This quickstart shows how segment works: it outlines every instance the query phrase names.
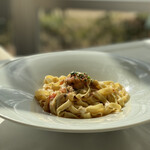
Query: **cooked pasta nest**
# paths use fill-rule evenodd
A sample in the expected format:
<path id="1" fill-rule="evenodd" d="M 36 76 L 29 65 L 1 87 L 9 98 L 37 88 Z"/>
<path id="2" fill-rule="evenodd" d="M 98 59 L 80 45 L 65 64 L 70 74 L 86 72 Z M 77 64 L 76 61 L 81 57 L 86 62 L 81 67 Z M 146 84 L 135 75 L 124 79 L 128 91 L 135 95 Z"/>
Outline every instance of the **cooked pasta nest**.
<path id="1" fill-rule="evenodd" d="M 118 83 L 114 83 L 113 81 L 100 81 L 92 79 L 85 73 L 77 72 L 72 72 L 66 76 L 61 75 L 63 76 L 58 77 L 50 75 L 45 76 L 44 83 L 43 87 L 35 92 L 35 98 L 43 109 L 45 111 L 51 113 L 60 117 L 71 118 L 91 118 L 100 117 L 112 113 L 116 112 L 120 112 L 125 105 L 125 103 L 129 100 L 130 96 L 122 85 Z"/>

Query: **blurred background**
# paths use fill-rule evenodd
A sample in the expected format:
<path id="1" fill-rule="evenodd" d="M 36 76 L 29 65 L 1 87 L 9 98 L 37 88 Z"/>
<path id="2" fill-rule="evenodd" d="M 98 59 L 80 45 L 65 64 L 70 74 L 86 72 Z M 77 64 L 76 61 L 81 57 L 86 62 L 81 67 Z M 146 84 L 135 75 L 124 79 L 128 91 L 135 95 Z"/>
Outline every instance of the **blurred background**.
<path id="1" fill-rule="evenodd" d="M 89 7 L 84 7 L 84 10 L 81 5 L 76 5 L 75 9 L 72 5 L 66 3 L 65 5 L 60 3 L 59 1 L 55 3 L 51 3 L 47 0 L 40 1 L 32 0 L 0 0 L 0 46 L 4 47 L 8 52 L 15 56 L 18 55 L 20 56 L 54 51 L 72 50 L 76 49 L 93 47 L 111 44 L 121 43 L 140 40 L 150 38 L 150 17 L 148 12 L 140 11 L 134 11 L 95 9 L 89 9 Z"/>

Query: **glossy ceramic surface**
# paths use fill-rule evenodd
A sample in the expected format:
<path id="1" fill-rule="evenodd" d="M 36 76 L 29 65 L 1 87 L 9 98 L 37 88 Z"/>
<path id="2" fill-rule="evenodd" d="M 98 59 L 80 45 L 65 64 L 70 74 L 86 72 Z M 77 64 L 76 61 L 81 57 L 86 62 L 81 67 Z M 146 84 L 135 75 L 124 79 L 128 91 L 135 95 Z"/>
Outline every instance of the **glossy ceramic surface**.
<path id="1" fill-rule="evenodd" d="M 149 95 L 150 87 L 150 66 L 143 62 L 126 58 L 120 57 L 110 54 L 97 52 L 79 51 L 75 51 L 73 52 L 69 51 L 67 52 L 63 52 L 51 53 L 36 55 L 19 59 L 19 60 L 12 61 L 4 65 L 0 69 L 0 116 L 22 124 L 40 128 L 43 129 L 59 131 L 64 132 L 101 132 L 108 131 L 117 130 L 139 124 L 150 120 L 150 93 Z M 99 80 L 110 80 L 121 83 L 126 89 L 130 94 L 131 97 L 129 102 L 127 103 L 122 112 L 117 113 L 98 118 L 86 119 L 70 119 L 58 117 L 44 112 L 34 99 L 34 93 L 37 89 L 41 87 L 44 77 L 49 74 L 58 76 L 62 75 L 66 75 L 73 70 L 82 72 L 86 72 L 93 78 Z"/>

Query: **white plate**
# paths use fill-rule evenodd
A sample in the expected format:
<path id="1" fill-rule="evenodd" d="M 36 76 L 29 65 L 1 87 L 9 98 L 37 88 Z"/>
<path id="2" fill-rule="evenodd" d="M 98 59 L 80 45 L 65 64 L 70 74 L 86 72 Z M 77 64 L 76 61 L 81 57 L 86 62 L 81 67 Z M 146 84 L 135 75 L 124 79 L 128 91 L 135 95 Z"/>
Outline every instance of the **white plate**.
<path id="1" fill-rule="evenodd" d="M 149 65 L 143 62 L 138 61 L 120 57 L 110 54 L 97 52 L 81 51 L 75 51 L 73 52 L 70 51 L 66 52 L 62 52 L 42 54 L 23 58 L 6 64 L 0 68 L 0 116 L 22 124 L 49 130 L 52 130 L 66 132 L 101 132 L 108 131 L 117 130 L 139 124 L 150 120 L 150 69 Z M 44 112 L 34 99 L 34 93 L 37 89 L 41 87 L 44 77 L 49 74 L 58 76 L 62 75 L 66 75 L 73 70 L 82 72 L 86 72 L 93 78 L 99 80 L 112 80 L 121 83 L 126 89 L 130 94 L 131 97 L 129 102 L 127 103 L 122 112 L 117 113 L 98 118 L 86 119 L 70 119 L 58 117 Z"/>

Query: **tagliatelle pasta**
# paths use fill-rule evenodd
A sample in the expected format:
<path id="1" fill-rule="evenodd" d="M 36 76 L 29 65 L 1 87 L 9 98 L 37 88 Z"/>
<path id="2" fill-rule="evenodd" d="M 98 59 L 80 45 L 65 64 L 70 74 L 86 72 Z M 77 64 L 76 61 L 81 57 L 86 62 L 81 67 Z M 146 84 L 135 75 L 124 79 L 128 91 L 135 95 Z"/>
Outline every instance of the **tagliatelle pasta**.
<path id="1" fill-rule="evenodd" d="M 35 97 L 36 99 L 44 110 L 45 111 L 61 117 L 72 118 L 89 118 L 100 117 L 112 113 L 121 111 L 125 104 L 129 99 L 130 97 L 123 86 L 122 85 L 118 83 L 114 83 L 113 81 L 98 81 L 90 78 L 86 73 L 76 72 L 71 72 L 68 76 L 64 76 L 56 77 L 51 75 L 47 75 L 44 80 L 44 84 L 42 88 L 35 92 Z"/>

